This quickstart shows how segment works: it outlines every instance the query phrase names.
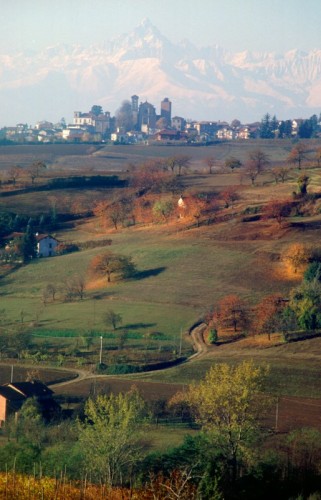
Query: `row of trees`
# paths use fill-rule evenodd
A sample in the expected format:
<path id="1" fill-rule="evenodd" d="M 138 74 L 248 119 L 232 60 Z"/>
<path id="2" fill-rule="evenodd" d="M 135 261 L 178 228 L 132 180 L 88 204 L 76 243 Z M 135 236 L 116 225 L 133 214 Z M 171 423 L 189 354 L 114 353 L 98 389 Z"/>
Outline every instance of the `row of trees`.
<path id="1" fill-rule="evenodd" d="M 262 394 L 267 384 L 268 366 L 255 366 L 252 362 L 245 362 L 235 365 L 215 364 L 201 381 L 188 387 L 185 392 L 176 394 L 173 398 L 185 405 L 200 432 L 186 438 L 182 445 L 159 452 L 152 451 L 150 435 L 154 433 L 151 410 L 135 388 L 124 394 L 99 395 L 89 399 L 75 420 L 56 421 L 46 425 L 42 419 L 40 409 L 35 400 L 28 399 L 22 408 L 18 419 L 14 419 L 6 426 L 6 434 L 10 440 L 0 448 L 0 468 L 36 475 L 41 462 L 41 475 L 58 478 L 61 470 L 66 481 L 70 479 L 81 479 L 83 484 L 93 482 L 104 485 L 112 494 L 116 486 L 125 486 L 131 490 L 130 498 L 153 499 L 209 500 L 226 498 L 255 499 L 259 490 L 262 498 L 278 497 L 289 498 L 302 491 L 310 492 L 319 476 L 318 464 L 321 454 L 320 433 L 313 429 L 299 430 L 278 438 L 279 446 L 271 450 L 268 438 L 272 429 L 263 429 L 262 424 L 271 407 L 272 399 Z M 122 498 L 127 498 L 124 490 Z"/>
<path id="2" fill-rule="evenodd" d="M 268 112 L 261 120 L 259 131 L 259 137 L 263 139 L 284 138 L 292 139 L 294 134 L 292 120 L 278 120 L 275 115 L 271 117 L 271 116 Z M 300 120 L 298 129 L 295 133 L 297 138 L 304 139 L 315 138 L 320 130 L 320 117 L 314 114 L 308 119 Z"/>
<path id="3" fill-rule="evenodd" d="M 28 176 L 33 186 L 36 180 L 43 174 L 47 167 L 45 163 L 41 161 L 35 161 L 29 166 L 25 168 L 18 165 L 14 165 L 6 171 L 6 177 L 9 182 L 14 186 L 22 179 Z"/>
<path id="4" fill-rule="evenodd" d="M 280 332 L 284 334 L 298 330 L 311 331 L 321 328 L 321 261 L 319 249 L 311 248 L 303 244 L 293 244 L 284 253 L 284 260 L 290 264 L 294 272 L 305 268 L 303 281 L 300 285 L 291 290 L 288 298 L 276 293 L 265 297 L 254 307 L 245 300 L 236 295 L 229 295 L 222 298 L 217 304 L 215 308 L 208 313 L 206 320 L 209 326 L 210 341 L 216 342 L 221 331 L 231 331 L 232 335 L 239 334 L 267 334 L 270 339 L 270 334 L 274 332 Z"/>

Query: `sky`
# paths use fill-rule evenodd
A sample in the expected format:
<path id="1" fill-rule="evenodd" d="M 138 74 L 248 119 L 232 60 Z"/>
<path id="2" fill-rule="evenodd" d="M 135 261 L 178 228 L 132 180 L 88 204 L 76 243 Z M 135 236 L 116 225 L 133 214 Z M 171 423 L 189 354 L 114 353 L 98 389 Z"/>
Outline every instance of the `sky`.
<path id="1" fill-rule="evenodd" d="M 188 39 L 198 46 L 217 45 L 232 51 L 251 50 L 283 52 L 295 48 L 306 51 L 316 48 L 321 48 L 321 0 L 203 0 L 199 2 L 192 0 L 31 0 L 11 0 L 1 4 L 0 53 L 11 53 L 25 49 L 37 49 L 61 43 L 86 45 L 101 44 L 133 29 L 146 17 L 172 42 Z"/>

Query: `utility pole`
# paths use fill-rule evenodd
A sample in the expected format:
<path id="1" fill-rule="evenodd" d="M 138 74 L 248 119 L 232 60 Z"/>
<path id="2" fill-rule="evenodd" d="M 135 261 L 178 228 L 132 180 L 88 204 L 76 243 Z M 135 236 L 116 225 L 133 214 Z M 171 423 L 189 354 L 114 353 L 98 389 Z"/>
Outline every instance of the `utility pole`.
<path id="1" fill-rule="evenodd" d="M 278 432 L 278 428 L 279 412 L 279 397 L 277 397 L 276 402 L 276 406 L 275 423 L 275 431 Z"/>
<path id="2" fill-rule="evenodd" d="M 103 338 L 104 337 L 100 336 L 100 366 L 102 363 L 102 352 L 103 342 Z"/>
<path id="3" fill-rule="evenodd" d="M 181 357 L 182 351 L 182 328 L 181 326 L 180 333 L 180 338 L 179 353 L 179 357 Z"/>

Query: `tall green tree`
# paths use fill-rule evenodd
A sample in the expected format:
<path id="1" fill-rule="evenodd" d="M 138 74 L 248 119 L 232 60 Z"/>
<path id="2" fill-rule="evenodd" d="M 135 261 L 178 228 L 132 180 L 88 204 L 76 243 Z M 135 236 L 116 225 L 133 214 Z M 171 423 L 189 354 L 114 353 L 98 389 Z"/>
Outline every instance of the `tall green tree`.
<path id="1" fill-rule="evenodd" d="M 79 424 L 79 442 L 83 457 L 83 469 L 90 472 L 93 478 L 105 482 L 109 485 L 121 484 L 124 479 L 130 476 L 141 456 L 142 450 L 140 442 L 140 430 L 143 422 L 144 410 L 144 403 L 137 391 L 134 389 L 127 393 L 107 396 L 102 394 L 94 400 L 89 398 L 85 407 L 85 421 Z"/>
<path id="2" fill-rule="evenodd" d="M 22 254 L 24 262 L 26 262 L 36 257 L 37 255 L 37 242 L 33 229 L 32 225 L 28 224 L 26 231 L 22 238 L 20 246 L 20 250 Z"/>
<path id="3" fill-rule="evenodd" d="M 262 400 L 258 396 L 267 373 L 267 367 L 260 367 L 247 360 L 238 365 L 232 366 L 225 364 L 214 364 L 203 379 L 198 385 L 194 385 L 189 388 L 189 400 L 194 410 L 196 419 L 212 442 L 218 447 L 232 469 L 232 478 L 236 480 L 239 462 L 250 454 L 253 439 L 259 435 L 259 417 L 263 416 L 264 406 Z"/>
<path id="4" fill-rule="evenodd" d="M 299 286 L 291 291 L 289 304 L 291 308 L 295 313 L 300 327 L 305 330 L 313 330 L 316 328 L 321 328 L 321 283 L 316 280 L 311 281 L 305 281 Z"/>

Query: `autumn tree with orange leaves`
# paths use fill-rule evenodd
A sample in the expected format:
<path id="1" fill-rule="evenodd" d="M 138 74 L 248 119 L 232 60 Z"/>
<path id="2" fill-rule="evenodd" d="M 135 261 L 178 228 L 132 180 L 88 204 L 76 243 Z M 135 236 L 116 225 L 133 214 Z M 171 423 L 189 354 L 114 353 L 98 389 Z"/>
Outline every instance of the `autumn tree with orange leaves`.
<path id="1" fill-rule="evenodd" d="M 247 303 L 242 299 L 236 295 L 232 294 L 224 297 L 219 301 L 218 305 L 217 310 L 214 314 L 214 319 L 220 327 L 225 328 L 232 328 L 236 334 L 237 330 L 242 330 L 247 328 L 249 324 L 249 309 Z"/>
<path id="2" fill-rule="evenodd" d="M 111 282 L 113 275 L 117 279 L 124 279 L 132 277 L 135 274 L 136 270 L 134 263 L 132 261 L 131 257 L 115 254 L 110 251 L 95 256 L 91 261 L 89 269 L 91 273 L 97 276 L 101 276 L 107 278 L 107 283 Z"/>
<path id="3" fill-rule="evenodd" d="M 301 170 L 302 162 L 307 159 L 307 147 L 306 143 L 300 142 L 299 143 L 295 145 L 288 155 L 287 160 L 288 162 L 293 164 L 297 164 L 299 170 Z"/>
<path id="4" fill-rule="evenodd" d="M 283 260 L 290 265 L 291 269 L 295 274 L 299 271 L 303 271 L 307 265 L 310 259 L 312 252 L 311 248 L 306 245 L 302 243 L 294 243 L 287 247 L 283 254 Z"/>
<path id="5" fill-rule="evenodd" d="M 264 208 L 263 212 L 266 219 L 275 219 L 279 226 L 281 226 L 284 219 L 290 215 L 291 211 L 291 201 L 282 200 L 271 200 Z"/>
<path id="6" fill-rule="evenodd" d="M 230 186 L 221 193 L 222 199 L 224 200 L 225 204 L 225 208 L 228 208 L 233 205 L 233 202 L 237 201 L 239 197 L 236 186 Z"/>
<path id="7" fill-rule="evenodd" d="M 111 223 L 115 230 L 117 230 L 120 224 L 124 224 L 125 221 L 131 219 L 132 221 L 134 220 L 132 216 L 133 204 L 131 197 L 123 197 L 122 199 L 114 200 L 116 201 L 103 200 L 97 203 L 93 210 L 95 216 L 99 217 L 102 227 L 107 228 Z"/>
<path id="8" fill-rule="evenodd" d="M 273 294 L 263 298 L 259 304 L 255 308 L 255 321 L 254 328 L 257 333 L 266 333 L 270 341 L 270 334 L 278 330 L 280 323 L 282 313 L 284 310 L 286 303 L 283 297 L 279 294 Z"/>

